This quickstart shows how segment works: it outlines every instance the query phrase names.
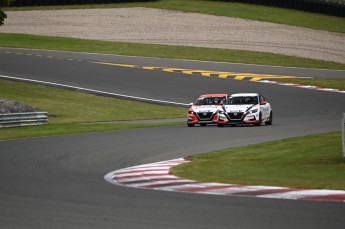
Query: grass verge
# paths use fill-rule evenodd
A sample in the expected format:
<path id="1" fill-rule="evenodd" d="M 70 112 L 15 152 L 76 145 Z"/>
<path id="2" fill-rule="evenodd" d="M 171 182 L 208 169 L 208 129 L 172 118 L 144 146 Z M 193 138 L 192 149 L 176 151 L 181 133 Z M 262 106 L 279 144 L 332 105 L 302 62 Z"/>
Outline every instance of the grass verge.
<path id="1" fill-rule="evenodd" d="M 25 138 L 53 136 L 72 134 L 77 134 L 97 132 L 115 131 L 138 128 L 147 128 L 163 126 L 175 126 L 182 123 L 167 123 L 145 124 L 94 124 L 90 125 L 78 123 L 72 123 L 54 124 L 50 123 L 46 125 L 20 127 L 4 128 L 0 128 L 0 140 L 5 140 Z"/>
<path id="2" fill-rule="evenodd" d="M 341 132 L 330 133 L 282 140 L 236 148 L 227 149 L 210 153 L 191 156 L 189 158 L 193 162 L 186 164 L 177 166 L 172 169 L 173 174 L 185 178 L 205 182 L 217 182 L 235 184 L 266 185 L 301 188 L 334 189 L 345 190 L 345 164 L 342 159 Z"/>
<path id="3" fill-rule="evenodd" d="M 253 20 L 262 21 L 295 26 L 343 33 L 345 32 L 345 18 L 331 16 L 294 10 L 250 4 L 236 3 L 218 1 L 200 0 L 159 0 L 161 1 L 108 4 L 79 5 L 57 6 L 46 6 L 24 7 L 18 7 L 4 8 L 5 11 L 12 10 L 36 10 L 59 9 L 72 9 L 95 8 L 106 8 L 129 7 L 150 7 L 154 8 L 174 10 L 207 14 L 221 16 L 234 17 Z"/>
<path id="4" fill-rule="evenodd" d="M 83 93 L 27 83 L 16 82 L 4 80 L 0 80 L 0 98 L 3 98 L 16 101 L 35 107 L 42 111 L 47 111 L 49 115 L 49 125 L 11 128 L 0 128 L 0 140 L 30 137 L 80 133 L 104 131 L 146 127 L 162 125 L 171 125 L 169 124 L 151 124 L 147 125 L 121 124 L 99 124 L 87 125 L 81 123 L 129 120 L 162 119 L 167 118 L 178 118 L 185 117 L 186 113 L 185 109 L 181 108 L 144 103 L 98 96 Z"/>

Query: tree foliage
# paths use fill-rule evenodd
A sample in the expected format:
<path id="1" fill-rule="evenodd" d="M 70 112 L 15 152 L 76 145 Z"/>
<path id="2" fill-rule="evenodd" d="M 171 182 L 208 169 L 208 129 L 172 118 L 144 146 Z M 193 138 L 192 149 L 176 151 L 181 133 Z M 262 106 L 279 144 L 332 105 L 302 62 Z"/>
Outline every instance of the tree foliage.
<path id="1" fill-rule="evenodd" d="M 5 6 L 7 7 L 11 5 L 10 4 L 16 1 L 17 0 L 0 0 L 0 7 Z"/>
<path id="2" fill-rule="evenodd" d="M 0 9 L 0 26 L 4 24 L 4 21 L 7 16 L 6 13 L 1 10 L 1 7 Z"/>
<path id="3" fill-rule="evenodd" d="M 0 0 L 0 22 L 0 26 L 4 24 L 5 17 L 6 19 L 7 17 L 7 16 L 5 12 L 4 13 L 2 9 L 1 8 L 1 7 L 5 6 L 9 6 L 12 3 L 16 1 L 14 0 Z"/>

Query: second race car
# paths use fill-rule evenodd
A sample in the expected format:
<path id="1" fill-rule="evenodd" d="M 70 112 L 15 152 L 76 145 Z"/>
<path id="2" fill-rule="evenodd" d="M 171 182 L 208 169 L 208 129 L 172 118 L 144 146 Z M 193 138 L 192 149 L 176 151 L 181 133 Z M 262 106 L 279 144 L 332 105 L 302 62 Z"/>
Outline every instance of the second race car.
<path id="1" fill-rule="evenodd" d="M 237 94 L 233 94 L 218 111 L 218 117 L 217 123 L 218 127 L 223 127 L 226 125 L 249 124 L 253 124 L 258 126 L 262 124 L 263 122 L 267 125 L 271 125 L 273 121 L 273 114 L 271 105 L 265 99 L 261 94 L 255 93 L 239 93 Z"/>
<path id="2" fill-rule="evenodd" d="M 218 110 L 230 96 L 229 94 L 206 94 L 199 96 L 199 97 L 195 102 L 190 104 L 190 106 L 188 110 L 187 121 L 187 126 L 190 127 L 194 127 L 196 123 L 197 124 L 204 126 L 208 124 L 216 124 L 218 119 L 217 115 L 218 111 Z"/>

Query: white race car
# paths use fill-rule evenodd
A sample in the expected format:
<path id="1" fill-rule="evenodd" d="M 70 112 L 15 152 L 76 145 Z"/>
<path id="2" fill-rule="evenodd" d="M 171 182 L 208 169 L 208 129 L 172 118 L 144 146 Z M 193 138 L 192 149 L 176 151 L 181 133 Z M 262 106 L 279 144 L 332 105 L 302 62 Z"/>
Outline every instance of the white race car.
<path id="1" fill-rule="evenodd" d="M 190 106 L 188 110 L 187 119 L 187 126 L 190 127 L 194 127 L 196 123 L 197 124 L 204 126 L 207 124 L 216 124 L 218 117 L 217 119 L 218 110 L 224 103 L 228 98 L 230 94 L 204 94 L 199 97 L 195 102 L 190 104 Z"/>
<path id="2" fill-rule="evenodd" d="M 248 124 L 253 124 L 259 126 L 264 122 L 267 125 L 271 125 L 273 120 L 273 114 L 271 106 L 265 99 L 261 94 L 255 93 L 239 93 L 237 94 L 232 94 L 222 107 L 218 111 L 218 118 L 217 123 L 218 127 L 224 127 L 225 125 Z"/>

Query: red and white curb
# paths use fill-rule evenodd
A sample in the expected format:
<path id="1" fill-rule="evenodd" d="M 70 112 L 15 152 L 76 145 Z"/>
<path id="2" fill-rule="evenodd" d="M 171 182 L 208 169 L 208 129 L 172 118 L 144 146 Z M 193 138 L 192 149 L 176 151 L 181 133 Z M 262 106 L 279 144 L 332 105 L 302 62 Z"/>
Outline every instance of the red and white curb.
<path id="1" fill-rule="evenodd" d="M 345 191 L 341 190 L 329 190 L 307 189 L 301 189 L 281 187 L 269 186 L 245 185 L 232 184 L 210 183 L 200 182 L 184 179 L 174 176 L 169 173 L 170 168 L 177 165 L 190 162 L 182 158 L 171 160 L 154 163 L 135 166 L 118 170 L 106 174 L 104 179 L 113 184 L 136 188 L 160 190 L 168 191 L 183 192 L 200 193 L 204 194 L 225 195 L 248 196 L 256 197 L 284 199 L 328 201 L 345 202 Z"/>
<path id="2" fill-rule="evenodd" d="M 256 82 L 265 83 L 281 85 L 286 86 L 298 87 L 299 88 L 310 89 L 314 90 L 330 92 L 341 93 L 345 94 L 345 91 L 343 90 L 334 89 L 330 88 L 317 87 L 317 86 L 306 85 L 290 83 L 285 83 L 273 81 L 265 80 L 256 81 Z"/>

